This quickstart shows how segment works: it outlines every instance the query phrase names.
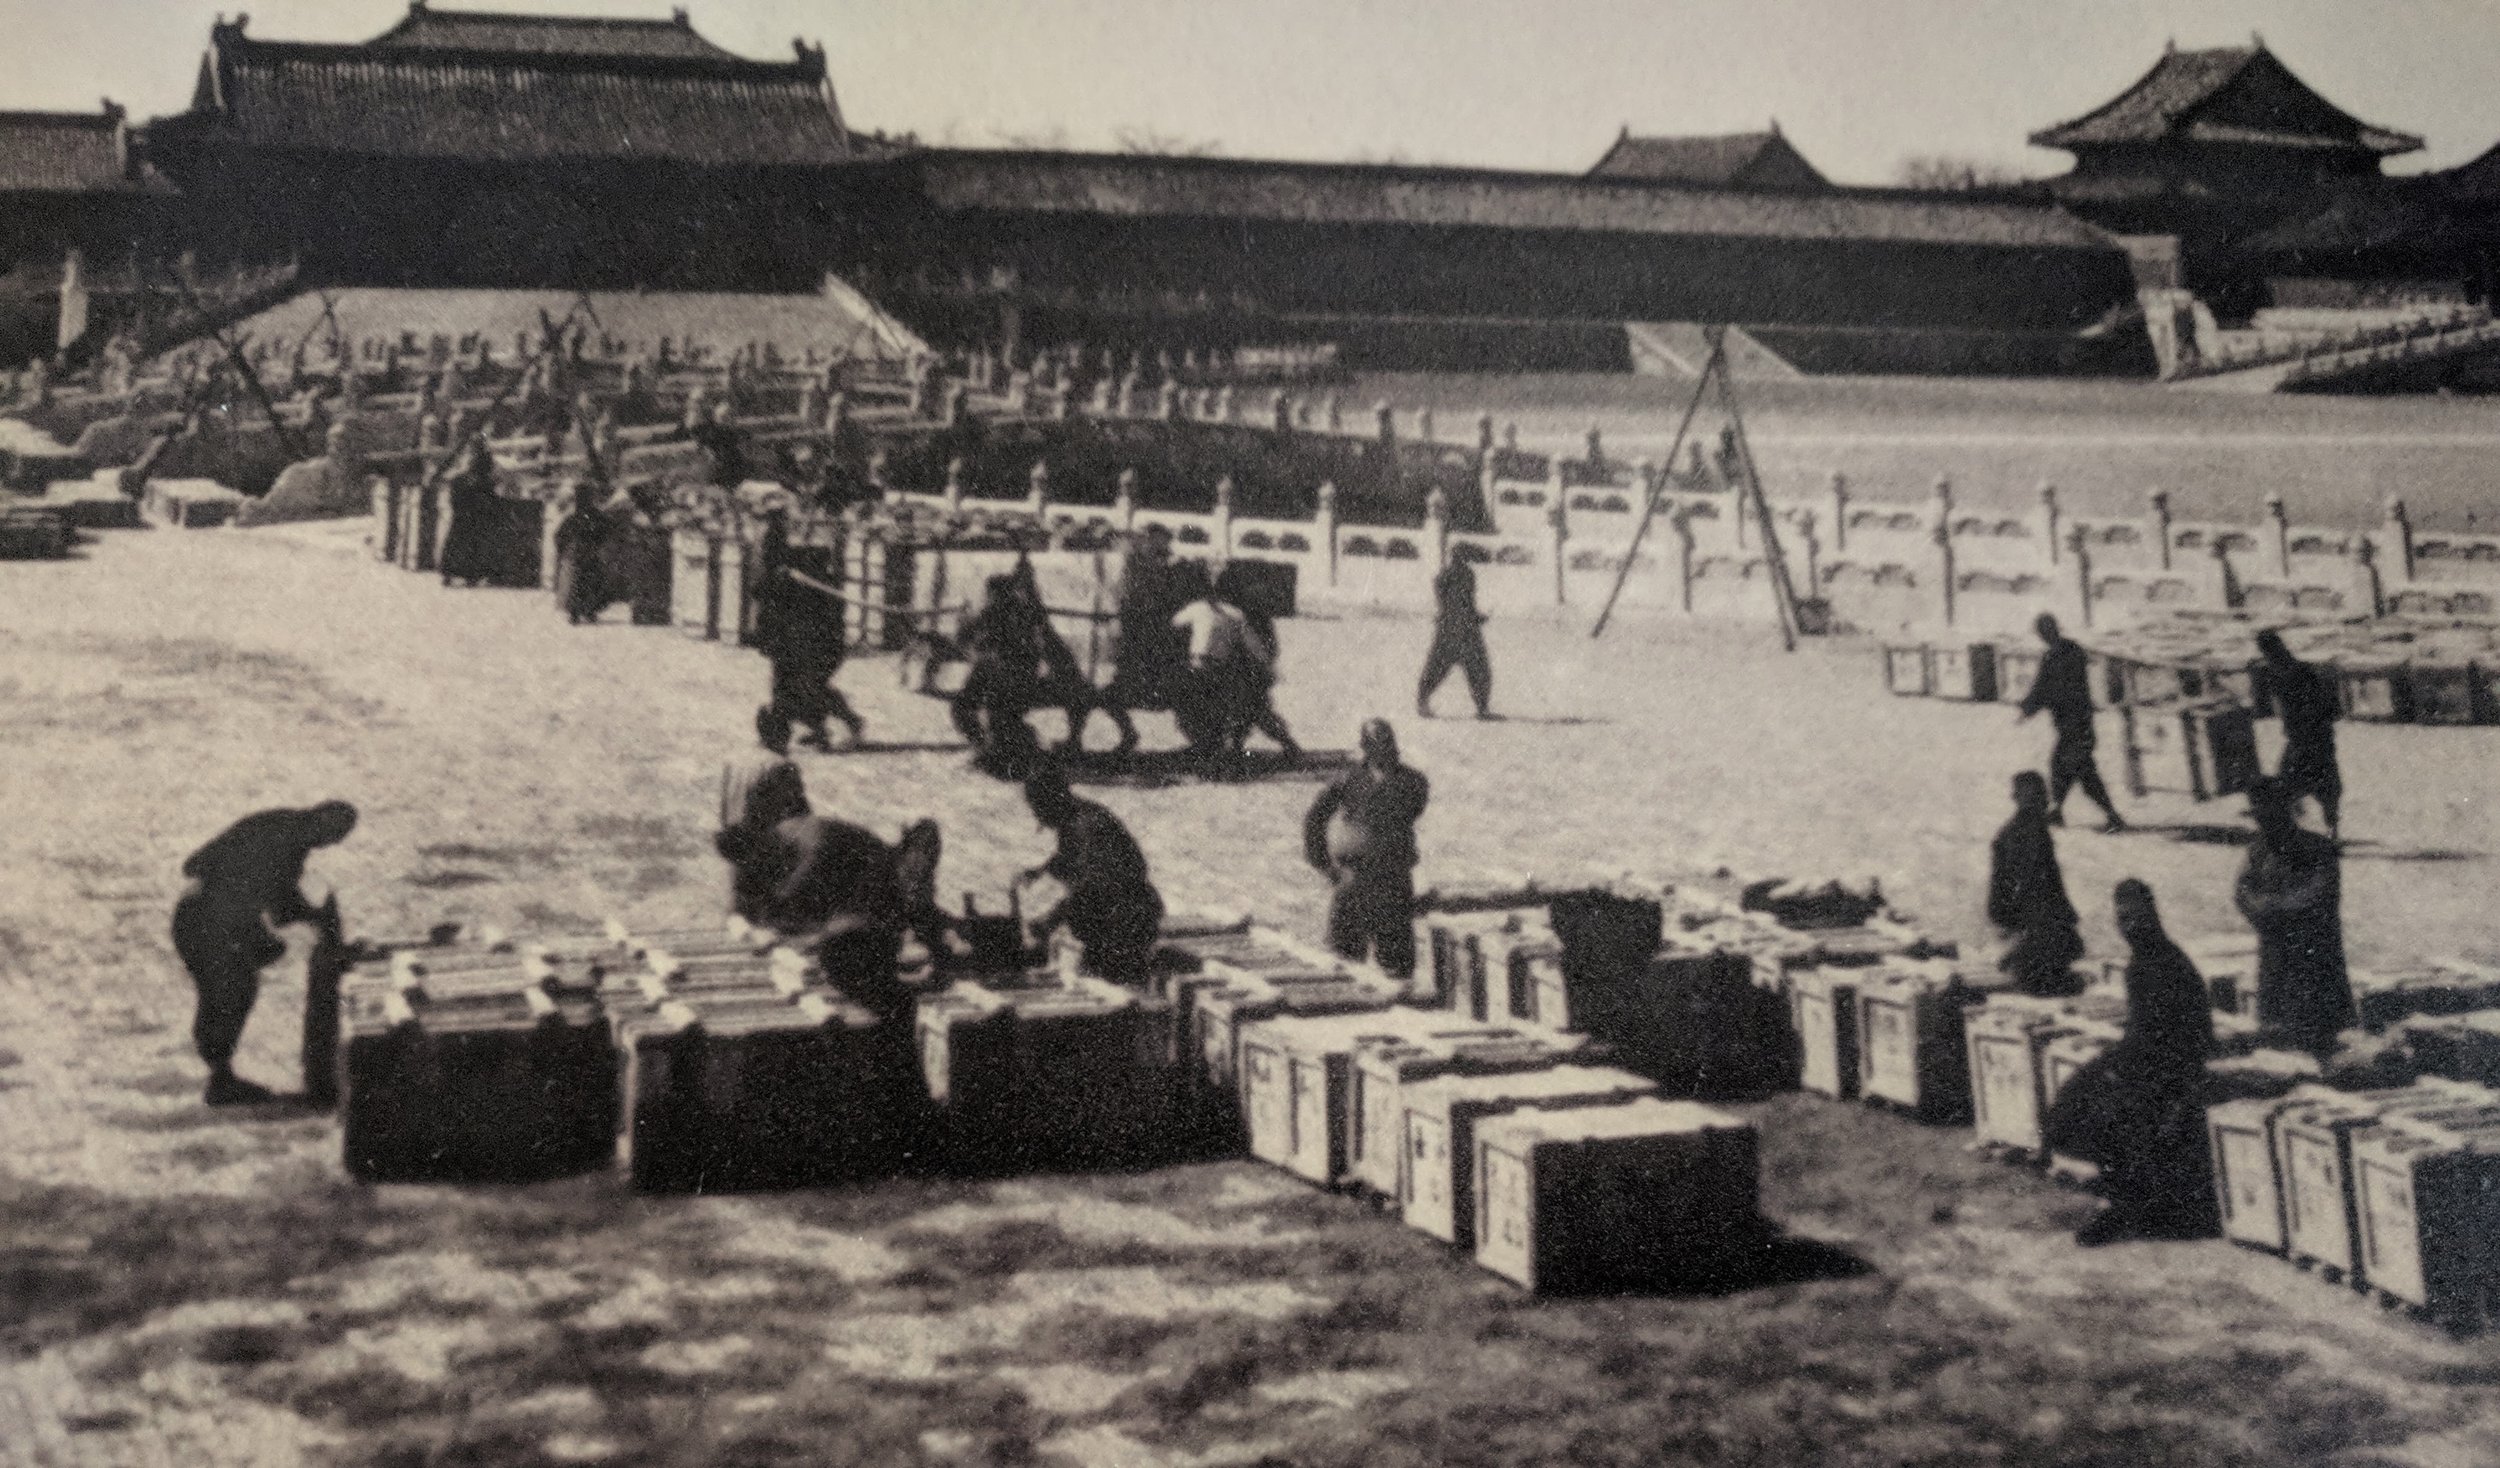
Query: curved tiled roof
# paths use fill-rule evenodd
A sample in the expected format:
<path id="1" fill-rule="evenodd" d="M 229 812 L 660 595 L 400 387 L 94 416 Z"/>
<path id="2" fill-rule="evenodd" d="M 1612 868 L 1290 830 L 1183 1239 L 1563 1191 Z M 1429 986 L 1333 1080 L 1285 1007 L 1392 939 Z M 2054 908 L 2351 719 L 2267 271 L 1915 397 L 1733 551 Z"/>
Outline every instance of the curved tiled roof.
<path id="1" fill-rule="evenodd" d="M 2032 144 L 2063 149 L 2167 140 L 2362 151 L 2383 156 L 2418 150 L 2421 138 L 2367 125 L 2319 96 L 2262 46 L 2167 52 L 2137 83 L 2093 112 L 2031 135 Z"/>
<path id="2" fill-rule="evenodd" d="M 696 34 L 682 8 L 668 20 L 595 17 L 542 16 L 436 10 L 423 0 L 413 0 L 407 16 L 368 45 L 396 49 L 486 51 L 533 55 L 569 55 L 627 58 L 734 60 L 740 59 Z"/>
<path id="3" fill-rule="evenodd" d="M 1765 185 L 1813 187 L 1826 181 L 1777 131 L 1711 136 L 1665 137 L 1634 136 L 1627 130 L 1589 172 L 1590 178 L 1690 183 L 1717 186 Z"/>
<path id="4" fill-rule="evenodd" d="M 759 62 L 727 55 L 667 57 L 582 50 L 566 52 L 264 42 L 245 37 L 237 25 L 217 27 L 190 123 L 214 127 L 231 141 L 254 147 L 378 156 L 499 160 L 625 158 L 709 165 L 816 165 L 850 156 L 817 50 L 789 62 Z"/>
<path id="5" fill-rule="evenodd" d="M 1883 189 L 1777 193 L 1593 180 L 1568 175 L 1374 165 L 1301 163 L 1131 155 L 930 149 L 907 159 L 929 201 L 942 210 L 1261 220 L 1301 223 L 1487 227 L 1792 240 L 1856 240 L 2104 251 L 2116 248 L 2108 236 L 2054 207 L 1968 200 Z"/>
<path id="6" fill-rule="evenodd" d="M 18 111 L 0 112 L 0 192 L 109 193 L 141 191 L 154 182 L 153 176 L 129 167 L 122 134 L 123 115 L 117 108 L 94 114 Z"/>

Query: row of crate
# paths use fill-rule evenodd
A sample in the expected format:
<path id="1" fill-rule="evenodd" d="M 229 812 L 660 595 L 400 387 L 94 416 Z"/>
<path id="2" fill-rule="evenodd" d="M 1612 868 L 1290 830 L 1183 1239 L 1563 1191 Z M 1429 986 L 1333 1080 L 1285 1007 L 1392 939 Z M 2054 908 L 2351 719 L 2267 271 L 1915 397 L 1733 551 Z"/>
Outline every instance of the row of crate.
<path id="1" fill-rule="evenodd" d="M 2500 723 L 2500 691 L 2495 691 L 2495 662 L 2482 659 L 2407 657 L 2400 653 L 2339 656 L 2330 648 L 2318 660 L 2335 677 L 2342 717 L 2359 722 L 2459 725 Z M 2096 690 L 2106 704 L 2124 709 L 2201 702 L 2239 706 L 2262 718 L 2272 709 L 2260 667 L 2253 658 L 2164 660 L 2148 650 L 2126 653 L 2095 649 Z M 1972 702 L 2019 702 L 2028 694 L 2041 659 L 2038 649 L 1991 643 L 1900 643 L 1883 647 L 1886 687 L 1894 695 Z"/>

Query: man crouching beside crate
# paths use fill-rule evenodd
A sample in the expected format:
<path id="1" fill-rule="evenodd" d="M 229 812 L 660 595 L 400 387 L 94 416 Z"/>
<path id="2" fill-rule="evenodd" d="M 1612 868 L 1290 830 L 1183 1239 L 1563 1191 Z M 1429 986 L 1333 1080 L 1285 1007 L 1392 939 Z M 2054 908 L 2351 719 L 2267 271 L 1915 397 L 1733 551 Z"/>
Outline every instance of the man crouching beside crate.
<path id="1" fill-rule="evenodd" d="M 309 853 L 345 840 L 358 822 L 355 806 L 334 800 L 307 809 L 273 809 L 245 817 L 190 855 L 181 867 L 188 884 L 173 913 L 172 934 L 175 948 L 198 992 L 193 1041 L 210 1074 L 203 1099 L 210 1105 L 256 1104 L 273 1100 L 272 1091 L 235 1075 L 232 1060 L 257 995 L 261 972 L 286 951 L 271 925 L 320 924 L 335 941 L 336 905 L 317 908 L 299 890 Z"/>
<path id="2" fill-rule="evenodd" d="M 814 945 L 823 973 L 855 1003 L 908 1033 L 913 997 L 901 980 L 897 961 L 905 932 L 915 932 L 936 951 L 943 951 L 942 920 L 933 897 L 942 836 L 934 822 L 915 822 L 893 846 L 861 827 L 811 814 L 788 817 L 769 827 L 730 826 L 715 834 L 715 848 L 733 867 L 733 909 L 739 917 L 797 946 Z"/>

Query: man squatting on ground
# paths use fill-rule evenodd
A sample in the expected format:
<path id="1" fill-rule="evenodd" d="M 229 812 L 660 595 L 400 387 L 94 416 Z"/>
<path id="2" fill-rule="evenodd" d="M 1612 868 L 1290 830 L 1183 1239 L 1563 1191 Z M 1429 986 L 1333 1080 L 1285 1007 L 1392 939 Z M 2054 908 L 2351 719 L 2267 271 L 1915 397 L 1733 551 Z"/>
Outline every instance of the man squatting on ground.
<path id="1" fill-rule="evenodd" d="M 2106 813 L 2105 831 L 2116 832 L 2126 828 L 2098 772 L 2094 756 L 2096 741 L 2087 652 L 2078 644 L 2064 637 L 2054 616 L 2042 614 L 2034 626 L 2046 647 L 2032 688 L 2023 701 L 2019 718 L 2025 720 L 2046 710 L 2056 733 L 2049 765 L 2048 824 L 2062 826 L 2064 804 L 2069 791 L 2077 786 Z"/>
<path id="2" fill-rule="evenodd" d="M 357 809 L 343 801 L 331 801 L 306 809 L 273 809 L 245 817 L 186 858 L 181 871 L 189 881 L 174 910 L 171 932 L 175 948 L 198 992 L 193 1041 L 210 1072 L 204 1099 L 213 1106 L 270 1101 L 271 1091 L 236 1076 L 231 1063 L 258 992 L 261 971 L 286 951 L 270 925 L 335 922 L 335 908 L 315 908 L 299 890 L 309 853 L 345 840 L 357 823 Z"/>
<path id="3" fill-rule="evenodd" d="M 2024 994 L 2056 998 L 2080 992 L 2082 984 L 2072 967 L 2085 953 L 2076 911 L 2066 893 L 2048 821 L 2049 800 L 2047 783 L 2037 771 L 2022 771 L 2011 779 L 2015 810 L 1993 841 L 1987 905 L 1988 920 L 1999 928 L 2009 943 L 1998 965 Z"/>
<path id="4" fill-rule="evenodd" d="M 1419 683 L 1416 710 L 1419 717 L 1431 718 L 1431 699 L 1453 669 L 1462 670 L 1478 719 L 1489 719 L 1492 671 L 1482 629 L 1488 619 L 1476 609 L 1476 577 L 1467 562 L 1454 556 L 1435 577 L 1436 618 L 1434 636 Z"/>
<path id="5" fill-rule="evenodd" d="M 2204 980 L 2164 929 L 2150 887 L 2132 877 L 2117 884 L 2114 899 L 2117 926 L 2131 949 L 2125 972 L 2127 1008 L 2123 1038 L 2094 1065 L 2098 1075 L 2077 1077 L 2072 1105 L 2063 1091 L 2050 1119 L 2053 1133 L 2101 1166 L 2101 1188 L 2109 1207 L 2077 1233 L 2078 1242 L 2089 1247 L 2139 1237 L 2193 1238 L 2210 1236 L 2217 1226 L 2204 1105 L 2204 1071 L 2213 1043 L 2212 1012 Z"/>
<path id="6" fill-rule="evenodd" d="M 1027 803 L 1038 823 L 1057 834 L 1056 851 L 1046 864 L 1021 874 L 1024 882 L 1051 875 L 1066 889 L 1065 899 L 1031 923 L 1036 941 L 1044 941 L 1061 925 L 1084 947 L 1087 961 L 1103 977 L 1134 987 L 1147 980 L 1165 906 L 1150 878 L 1147 862 L 1132 835 L 1106 807 L 1073 795 L 1063 770 L 1046 762 L 1023 781 Z"/>
<path id="7" fill-rule="evenodd" d="M 1335 953 L 1358 961 L 1367 957 L 1392 976 L 1411 980 L 1415 966 L 1412 871 L 1418 860 L 1414 829 L 1430 798 L 1427 777 L 1401 763 L 1393 729 L 1385 720 L 1373 719 L 1361 726 L 1359 766 L 1321 792 L 1305 815 L 1305 858 L 1333 882 L 1327 940 Z"/>

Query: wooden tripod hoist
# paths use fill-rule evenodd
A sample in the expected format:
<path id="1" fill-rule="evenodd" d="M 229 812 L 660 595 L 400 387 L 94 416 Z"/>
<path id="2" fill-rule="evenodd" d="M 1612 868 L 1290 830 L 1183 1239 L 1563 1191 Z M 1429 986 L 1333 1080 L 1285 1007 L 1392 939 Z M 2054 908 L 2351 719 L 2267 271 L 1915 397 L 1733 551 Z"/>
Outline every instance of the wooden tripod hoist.
<path id="1" fill-rule="evenodd" d="M 1765 495 L 1736 400 L 1726 345 L 1727 327 L 1714 325 L 1704 328 L 1710 348 L 1664 461 L 1669 476 L 1705 398 L 1714 388 L 1732 429 L 1739 515 L 1752 514 L 1761 539 L 1765 567 L 1775 598 L 1784 645 L 1794 652 L 1800 630 L 1797 599 L 1772 514 Z M 1642 484 L 1642 512 L 1610 593 L 1590 635 L 1602 636 L 1634 566 L 1640 546 L 1661 504 L 1661 484 Z"/>

